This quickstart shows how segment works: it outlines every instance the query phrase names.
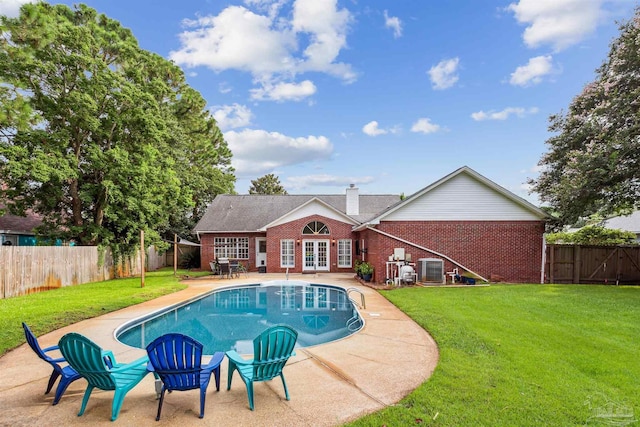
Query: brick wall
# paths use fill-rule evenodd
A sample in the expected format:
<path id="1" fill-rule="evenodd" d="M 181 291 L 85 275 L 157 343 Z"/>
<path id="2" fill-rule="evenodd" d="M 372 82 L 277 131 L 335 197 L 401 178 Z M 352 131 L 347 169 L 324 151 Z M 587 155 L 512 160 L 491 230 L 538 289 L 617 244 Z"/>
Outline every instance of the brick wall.
<path id="1" fill-rule="evenodd" d="M 536 221 L 453 221 L 397 222 L 381 222 L 377 229 L 446 255 L 480 275 L 493 281 L 504 281 L 518 283 L 539 283 L 540 277 L 544 223 Z M 267 271 L 274 273 L 287 271 L 280 267 L 280 239 L 302 240 L 310 237 L 302 235 L 303 226 L 312 221 L 322 221 L 329 229 L 331 234 L 316 236 L 321 239 L 337 240 L 342 239 L 353 239 L 353 260 L 360 259 L 371 262 L 374 266 L 374 281 L 384 283 L 386 262 L 395 248 L 403 247 L 415 263 L 420 258 L 439 258 L 433 253 L 421 250 L 375 232 L 366 230 L 354 235 L 349 224 L 317 215 L 308 217 L 270 228 L 267 233 Z M 201 238 L 201 261 L 203 269 L 209 269 L 209 261 L 214 259 L 213 243 L 215 235 L 203 234 Z M 264 237 L 262 233 L 218 234 L 218 237 L 249 237 L 249 260 L 241 260 L 255 272 L 255 237 Z M 352 272 L 354 268 L 337 268 L 337 246 L 330 245 L 330 272 Z M 302 272 L 302 246 L 295 244 L 295 268 L 289 272 Z M 364 239 L 365 254 L 355 255 L 355 239 Z M 456 266 L 445 260 L 445 271 L 450 271 Z"/>
<path id="2" fill-rule="evenodd" d="M 249 271 L 257 271 L 256 264 L 256 246 L 255 237 L 265 237 L 265 233 L 220 233 L 218 234 L 203 234 L 200 236 L 201 252 L 201 269 L 206 270 L 210 270 L 209 262 L 215 261 L 214 242 L 215 237 L 249 237 L 249 259 L 244 259 L 238 260 L 243 264 L 248 267 Z"/>
<path id="3" fill-rule="evenodd" d="M 318 215 L 314 215 L 270 228 L 267 233 L 267 271 L 271 273 L 285 272 L 286 268 L 280 267 L 280 239 L 290 239 L 299 240 L 316 238 L 321 239 L 329 239 L 330 241 L 342 239 L 353 239 L 354 235 L 351 230 L 352 225 Z M 323 223 L 328 227 L 330 234 L 326 235 L 311 236 L 301 234 L 304 228 L 310 221 L 319 221 Z M 338 268 L 337 263 L 337 254 L 338 250 L 337 245 L 330 244 L 329 255 L 330 271 L 335 272 L 352 272 L 354 268 Z M 295 268 L 288 271 L 293 272 L 301 273 L 303 261 L 302 254 L 302 246 L 296 243 L 295 248 Z M 355 241 L 352 244 L 352 251 L 355 251 Z"/>
<path id="4" fill-rule="evenodd" d="M 544 229 L 543 221 L 426 221 L 424 222 L 382 222 L 377 229 L 435 251 L 449 257 L 486 278 L 498 281 L 539 283 L 542 257 L 542 240 Z M 385 263 L 395 248 L 405 247 L 405 253 L 411 254 L 414 263 L 420 258 L 439 258 L 435 255 L 404 244 L 375 232 L 366 230 L 360 234 L 365 240 L 366 260 L 374 264 L 375 271 L 374 280 L 382 283 L 385 279 Z M 445 271 L 450 271 L 454 268 L 453 264 L 445 260 Z"/>

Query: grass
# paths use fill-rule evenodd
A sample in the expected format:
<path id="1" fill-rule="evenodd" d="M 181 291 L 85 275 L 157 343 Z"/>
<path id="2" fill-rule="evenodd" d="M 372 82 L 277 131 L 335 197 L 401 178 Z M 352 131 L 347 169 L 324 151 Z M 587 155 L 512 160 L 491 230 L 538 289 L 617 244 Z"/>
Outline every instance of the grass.
<path id="1" fill-rule="evenodd" d="M 353 422 L 348 426 L 397 426 L 401 425 L 460 426 L 566 426 L 590 424 L 595 420 L 589 418 L 598 413 L 594 408 L 616 402 L 634 411 L 635 420 L 640 418 L 640 288 L 606 286 L 554 285 L 500 285 L 488 287 L 447 289 L 428 288 L 408 288 L 382 292 L 386 297 L 430 333 L 439 345 L 440 361 L 432 377 L 398 404 Z"/>
<path id="2" fill-rule="evenodd" d="M 145 288 L 140 287 L 140 277 L 118 279 L 66 287 L 48 291 L 0 300 L 0 356 L 25 342 L 24 333 L 21 326 L 22 321 L 28 324 L 36 336 L 46 333 L 77 322 L 149 300 L 184 289 L 187 286 L 179 283 L 180 274 L 184 274 L 187 270 L 178 270 L 178 276 L 174 277 L 172 268 L 145 273 Z M 192 276 L 199 273 L 189 272 Z M 210 273 L 201 272 L 205 275 Z"/>
<path id="3" fill-rule="evenodd" d="M 598 412 L 594 409 L 615 402 L 633 410 L 635 419 L 640 419 L 640 288 L 632 287 L 564 285 L 495 285 L 490 287 L 469 287 L 452 289 L 412 287 L 381 292 L 393 303 L 410 316 L 434 337 L 439 347 L 440 359 L 433 376 L 398 404 L 350 423 L 350 427 L 373 426 L 559 426 L 594 424 L 590 418 Z M 121 279 L 64 288 L 0 301 L 0 355 L 24 342 L 20 321 L 26 321 L 37 335 L 89 318 L 183 289 L 171 269 L 146 274 L 145 288 L 141 288 L 139 278 Z"/>

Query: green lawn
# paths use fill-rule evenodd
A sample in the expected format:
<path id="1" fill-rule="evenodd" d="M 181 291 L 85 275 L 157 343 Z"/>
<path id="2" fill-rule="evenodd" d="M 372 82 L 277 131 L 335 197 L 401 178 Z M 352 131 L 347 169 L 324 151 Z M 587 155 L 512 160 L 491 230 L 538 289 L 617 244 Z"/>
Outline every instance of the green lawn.
<path id="1" fill-rule="evenodd" d="M 440 288 L 408 288 L 382 292 L 386 297 L 410 316 L 436 339 L 440 352 L 440 361 L 432 377 L 397 405 L 356 421 L 349 426 L 389 426 L 422 425 L 445 426 L 543 426 L 606 425 L 589 418 L 599 413 L 595 408 L 618 403 L 628 411 L 633 411 L 634 419 L 640 419 L 640 287 L 565 285 L 496 285 L 489 287 L 444 289 Z"/>
<path id="2" fill-rule="evenodd" d="M 599 413 L 594 408 L 616 403 L 633 412 L 635 419 L 640 419 L 640 287 L 565 285 L 494 285 L 490 287 L 440 288 L 405 288 L 381 293 L 431 333 L 439 345 L 440 360 L 432 377 L 398 404 L 353 422 L 349 426 L 397 426 L 420 425 L 449 426 L 541 426 L 602 425 L 593 422 L 590 417 Z M 64 288 L 0 301 L 0 355 L 24 342 L 20 321 L 26 321 L 38 335 L 78 321 L 157 297 L 184 288 L 173 275 L 172 269 L 147 274 L 145 288 L 140 288 L 139 278 L 123 279 Z"/>
<path id="3" fill-rule="evenodd" d="M 145 287 L 141 289 L 139 277 L 120 279 L 66 287 L 49 291 L 0 300 L 0 356 L 26 341 L 21 325 L 23 321 L 28 324 L 36 336 L 49 332 L 85 319 L 94 317 L 186 288 L 187 286 L 179 283 L 180 274 L 185 274 L 187 270 L 178 270 L 178 276 L 174 277 L 172 268 L 145 273 Z M 189 271 L 190 275 L 197 274 Z M 210 273 L 201 272 L 205 275 Z"/>

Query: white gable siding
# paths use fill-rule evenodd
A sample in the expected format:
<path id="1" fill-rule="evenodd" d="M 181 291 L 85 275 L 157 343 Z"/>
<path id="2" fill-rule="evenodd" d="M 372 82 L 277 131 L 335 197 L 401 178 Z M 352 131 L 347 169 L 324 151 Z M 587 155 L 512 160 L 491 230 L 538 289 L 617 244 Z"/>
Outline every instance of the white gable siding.
<path id="1" fill-rule="evenodd" d="M 465 174 L 460 174 L 425 193 L 404 206 L 382 218 L 383 221 L 450 220 L 479 220 L 483 221 L 496 220 L 541 220 L 533 212 L 514 202 L 505 196 L 473 178 Z"/>
<path id="2" fill-rule="evenodd" d="M 269 225 L 270 227 L 279 225 L 314 215 L 319 215 L 328 218 L 343 222 L 347 222 L 355 225 L 354 221 L 348 221 L 346 217 L 340 214 L 334 210 L 329 208 L 323 204 L 316 201 L 309 203 L 274 222 Z"/>

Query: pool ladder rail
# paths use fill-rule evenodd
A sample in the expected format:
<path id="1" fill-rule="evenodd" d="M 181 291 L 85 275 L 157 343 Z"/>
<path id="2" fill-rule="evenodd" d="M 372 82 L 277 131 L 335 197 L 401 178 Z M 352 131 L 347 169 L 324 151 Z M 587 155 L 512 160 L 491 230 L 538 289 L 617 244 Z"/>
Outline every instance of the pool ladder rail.
<path id="1" fill-rule="evenodd" d="M 348 297 L 350 301 L 356 305 L 358 305 L 358 304 L 355 300 L 351 298 L 349 294 L 352 292 L 355 292 L 361 295 L 361 299 L 359 306 L 363 309 L 366 309 L 365 297 L 363 293 L 358 289 L 354 287 L 346 288 L 346 292 Z"/>
<path id="2" fill-rule="evenodd" d="M 362 326 L 362 320 L 356 311 L 354 309 L 354 315 L 346 322 L 346 326 L 349 332 L 353 332 L 361 328 Z"/>

